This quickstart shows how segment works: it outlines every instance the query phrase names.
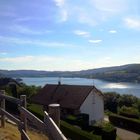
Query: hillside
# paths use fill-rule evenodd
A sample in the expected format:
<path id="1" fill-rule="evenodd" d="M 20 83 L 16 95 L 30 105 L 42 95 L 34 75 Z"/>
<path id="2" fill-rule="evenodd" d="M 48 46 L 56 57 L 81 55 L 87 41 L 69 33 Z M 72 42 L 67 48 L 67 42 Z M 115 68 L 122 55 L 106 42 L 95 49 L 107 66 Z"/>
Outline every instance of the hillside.
<path id="1" fill-rule="evenodd" d="M 45 71 L 27 70 L 13 70 L 7 71 L 9 70 L 0 70 L 0 77 L 46 77 L 44 76 L 53 77 L 80 77 L 91 78 L 102 79 L 110 81 L 119 82 L 140 82 L 140 64 L 129 64 L 127 65 L 111 67 L 108 67 L 93 69 L 77 71 Z"/>
<path id="2" fill-rule="evenodd" d="M 18 130 L 17 126 L 7 123 L 6 122 L 6 127 L 5 128 L 1 128 L 0 126 L 0 140 L 20 140 L 21 139 L 20 132 Z M 34 131 L 32 130 L 28 130 L 27 133 L 29 136 L 31 140 L 48 140 L 48 137 L 41 133 L 37 133 L 34 129 Z"/>
<path id="3" fill-rule="evenodd" d="M 94 78 L 108 80 L 106 81 L 122 82 L 140 82 L 140 64 L 128 64 L 130 65 L 126 65 L 113 67 L 102 68 L 90 70 L 82 71 L 81 70 L 80 75 L 83 77 Z"/>

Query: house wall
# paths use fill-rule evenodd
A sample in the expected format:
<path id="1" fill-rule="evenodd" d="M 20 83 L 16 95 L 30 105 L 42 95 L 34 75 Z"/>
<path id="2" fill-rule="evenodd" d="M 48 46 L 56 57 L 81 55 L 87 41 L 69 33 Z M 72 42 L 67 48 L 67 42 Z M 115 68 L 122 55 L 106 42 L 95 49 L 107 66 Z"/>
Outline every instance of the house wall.
<path id="1" fill-rule="evenodd" d="M 81 113 L 84 113 L 89 114 L 89 123 L 91 124 L 95 122 L 96 121 L 102 121 L 104 117 L 104 107 L 103 100 L 103 96 L 100 95 L 96 93 L 93 92 L 95 91 L 91 91 L 91 92 L 88 96 L 84 102 L 81 106 L 80 109 Z"/>

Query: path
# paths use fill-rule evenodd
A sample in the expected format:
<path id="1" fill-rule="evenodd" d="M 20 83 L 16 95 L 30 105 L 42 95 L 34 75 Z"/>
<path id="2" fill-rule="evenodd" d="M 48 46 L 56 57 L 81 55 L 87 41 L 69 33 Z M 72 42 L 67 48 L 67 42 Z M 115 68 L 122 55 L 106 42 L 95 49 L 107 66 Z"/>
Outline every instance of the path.
<path id="1" fill-rule="evenodd" d="M 139 134 L 138 136 L 138 134 L 131 131 L 126 130 L 118 127 L 116 127 L 117 129 L 117 136 L 122 140 L 137 140 L 140 136 Z"/>
<path id="2" fill-rule="evenodd" d="M 126 130 L 118 127 L 116 127 L 117 129 L 117 136 L 122 140 L 137 140 L 140 136 L 140 135 L 131 131 Z M 109 122 L 108 116 L 105 116 L 104 119 L 105 121 Z"/>

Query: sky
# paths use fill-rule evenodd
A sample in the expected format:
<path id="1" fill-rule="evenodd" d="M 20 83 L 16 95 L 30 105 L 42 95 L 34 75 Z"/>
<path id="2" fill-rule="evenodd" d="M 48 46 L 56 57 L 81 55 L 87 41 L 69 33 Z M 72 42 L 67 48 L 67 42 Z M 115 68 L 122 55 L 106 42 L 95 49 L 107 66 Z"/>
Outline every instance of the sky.
<path id="1" fill-rule="evenodd" d="M 140 63 L 140 0 L 20 0 L 0 0 L 0 69 L 11 70 L 40 70 L 59 71 L 57 70 L 66 71 L 73 71 L 90 69 L 104 67 L 115 66 L 133 63 Z"/>

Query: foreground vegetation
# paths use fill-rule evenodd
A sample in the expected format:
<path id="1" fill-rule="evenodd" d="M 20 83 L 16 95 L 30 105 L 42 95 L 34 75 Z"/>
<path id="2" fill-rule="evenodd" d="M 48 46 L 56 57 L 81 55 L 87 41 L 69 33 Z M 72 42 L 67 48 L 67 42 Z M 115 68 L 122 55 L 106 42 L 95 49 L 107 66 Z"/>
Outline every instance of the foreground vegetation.
<path id="1" fill-rule="evenodd" d="M 63 121 L 61 121 L 61 128 L 63 133 L 67 136 L 73 138 L 75 137 L 77 140 L 77 138 L 81 139 L 82 138 L 91 140 L 94 139 L 101 140 L 99 139 L 106 140 L 114 140 L 116 137 L 116 131 L 112 125 L 110 124 L 99 124 L 95 126 L 89 126 L 88 123 L 85 123 L 87 120 L 82 119 L 78 120 L 73 116 L 70 117 Z M 104 100 L 105 110 L 108 112 L 113 112 L 124 116 L 123 119 L 126 117 L 132 118 L 130 119 L 125 119 L 132 122 L 130 125 L 133 124 L 132 119 L 137 119 L 139 124 L 140 118 L 140 99 L 134 96 L 130 95 L 121 95 L 117 93 L 112 92 L 110 93 L 105 93 L 104 96 Z M 28 104 L 27 106 L 30 111 L 38 117 L 38 118 L 43 119 L 43 113 L 42 106 L 36 105 L 31 103 L 30 100 L 31 96 L 35 95 L 42 88 L 40 87 L 32 86 L 28 86 L 23 83 L 18 84 L 18 85 L 15 83 L 11 83 L 7 85 L 0 86 L 0 89 L 5 89 L 8 95 L 18 98 L 20 97 L 20 95 L 24 94 L 27 96 Z M 6 103 L 7 110 L 8 109 L 13 110 L 13 112 L 18 112 L 18 111 L 17 107 L 12 104 Z M 119 120 L 118 121 L 122 120 L 120 116 L 120 118 L 117 116 Z M 81 128 L 80 129 L 75 127 L 74 125 L 75 125 Z M 112 123 L 116 124 L 110 119 Z"/>
<path id="2" fill-rule="evenodd" d="M 109 117 L 109 121 L 116 126 L 126 129 L 127 129 L 136 133 L 140 134 L 140 99 L 134 96 L 130 95 L 122 95 L 115 93 L 105 93 L 105 106 L 106 112 L 108 112 Z"/>
<path id="3" fill-rule="evenodd" d="M 4 128 L 0 128 L 0 140 L 20 140 L 21 138 L 20 133 L 17 126 L 16 126 L 12 124 L 6 123 L 6 127 Z M 39 133 L 32 129 L 33 130 L 29 130 L 28 128 L 27 133 L 28 135 L 31 140 L 48 140 L 48 137 L 45 135 L 41 133 Z"/>
<path id="4" fill-rule="evenodd" d="M 109 121 L 116 126 L 129 130 L 134 132 L 140 134 L 140 120 L 138 119 L 130 118 L 115 114 L 110 114 L 109 117 Z"/>
<path id="5" fill-rule="evenodd" d="M 111 111 L 109 112 L 117 113 L 124 116 L 129 117 L 135 118 L 139 119 L 140 117 L 140 99 L 132 95 L 127 94 L 121 95 L 117 93 L 113 92 L 107 92 L 109 93 L 105 93 L 104 96 L 104 106 L 106 111 Z"/>

